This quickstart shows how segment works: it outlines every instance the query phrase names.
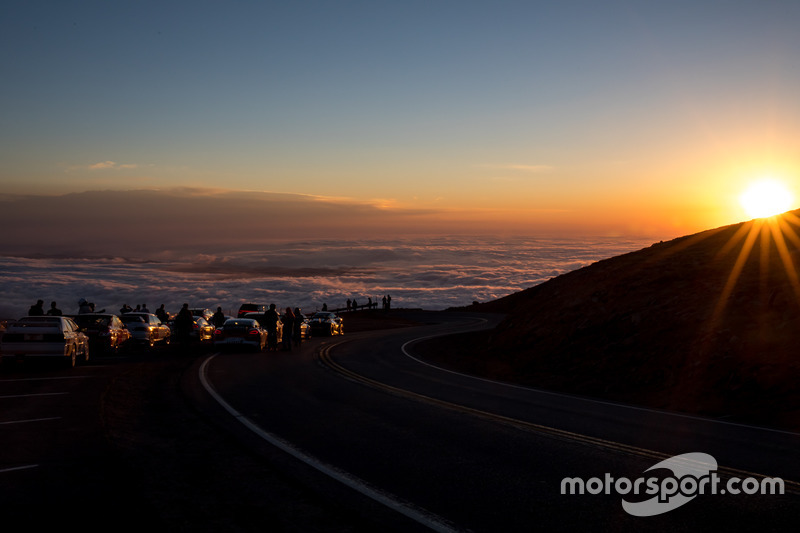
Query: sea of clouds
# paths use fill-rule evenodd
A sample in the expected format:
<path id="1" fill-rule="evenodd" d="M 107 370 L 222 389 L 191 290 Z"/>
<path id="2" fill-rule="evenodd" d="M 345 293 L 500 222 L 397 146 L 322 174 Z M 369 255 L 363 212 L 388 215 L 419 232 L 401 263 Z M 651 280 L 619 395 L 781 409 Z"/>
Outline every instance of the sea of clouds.
<path id="1" fill-rule="evenodd" d="M 218 253 L 169 251 L 127 257 L 122 254 L 76 258 L 66 254 L 22 254 L 0 256 L 0 319 L 21 317 L 38 298 L 44 300 L 46 309 L 53 300 L 64 313 L 76 313 L 81 297 L 95 303 L 97 309 L 117 312 L 124 302 L 130 305 L 146 304 L 152 312 L 163 303 L 169 312 L 176 312 L 184 301 L 194 307 L 222 308 L 229 313 L 235 313 L 241 303 L 248 302 L 300 307 L 307 313 L 327 304 L 330 308 L 344 307 L 347 299 L 380 302 L 383 295 L 391 295 L 393 307 L 409 307 L 436 310 L 499 298 L 600 260 L 650 246 L 652 239 L 616 238 L 581 238 L 541 239 L 454 236 L 380 240 L 323 240 L 262 244 L 255 249 L 227 250 Z"/>

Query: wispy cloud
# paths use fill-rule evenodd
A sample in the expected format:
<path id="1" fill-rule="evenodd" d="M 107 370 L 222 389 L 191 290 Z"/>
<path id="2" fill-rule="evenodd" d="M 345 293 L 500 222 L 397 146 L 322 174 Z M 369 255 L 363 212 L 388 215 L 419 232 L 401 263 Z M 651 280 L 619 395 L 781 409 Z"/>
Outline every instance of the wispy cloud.
<path id="1" fill-rule="evenodd" d="M 105 161 L 92 164 L 88 166 L 88 170 L 121 170 L 134 169 L 138 168 L 138 164 L 123 164 L 112 161 Z"/>
<path id="2" fill-rule="evenodd" d="M 548 173 L 553 171 L 555 167 L 543 164 L 534 165 L 526 164 L 503 164 L 501 165 L 481 165 L 485 168 L 516 171 L 528 173 Z"/>

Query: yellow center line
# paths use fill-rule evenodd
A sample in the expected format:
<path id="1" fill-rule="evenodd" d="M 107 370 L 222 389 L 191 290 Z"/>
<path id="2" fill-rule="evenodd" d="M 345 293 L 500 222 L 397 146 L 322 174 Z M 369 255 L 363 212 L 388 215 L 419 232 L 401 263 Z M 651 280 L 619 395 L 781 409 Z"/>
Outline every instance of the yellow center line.
<path id="1" fill-rule="evenodd" d="M 322 346 L 317 353 L 318 360 L 326 367 L 346 378 L 395 395 L 512 426 L 516 428 L 532 431 L 549 436 L 623 453 L 659 460 L 667 459 L 673 456 L 665 453 L 565 430 L 521 420 L 477 409 L 435 398 L 390 385 L 365 376 L 346 368 L 334 360 L 331 354 L 332 349 L 348 341 L 341 341 L 334 344 Z M 746 477 L 765 478 L 770 476 L 729 467 L 718 466 L 718 472 L 732 477 Z M 800 483 L 784 479 L 786 492 L 800 495 Z"/>

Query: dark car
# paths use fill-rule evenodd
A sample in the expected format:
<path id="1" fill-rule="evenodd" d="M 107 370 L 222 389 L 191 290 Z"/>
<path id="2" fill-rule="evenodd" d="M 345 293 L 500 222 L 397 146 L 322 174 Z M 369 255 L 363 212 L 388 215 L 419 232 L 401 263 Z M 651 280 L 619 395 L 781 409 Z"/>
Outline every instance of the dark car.
<path id="1" fill-rule="evenodd" d="M 343 319 L 333 312 L 316 312 L 309 320 L 312 334 L 317 335 L 343 335 Z"/>
<path id="2" fill-rule="evenodd" d="M 210 309 L 206 308 L 189 308 L 190 311 L 194 317 L 201 317 L 206 320 L 210 320 L 214 313 Z"/>
<path id="3" fill-rule="evenodd" d="M 268 309 L 267 305 L 249 303 L 245 303 L 240 306 L 236 317 L 243 318 L 246 314 L 251 313 L 264 314 Z"/>
<path id="4" fill-rule="evenodd" d="M 189 333 L 189 340 L 194 342 L 205 343 L 213 341 L 215 328 L 210 322 L 201 316 L 193 316 L 192 330 Z M 177 338 L 177 334 L 175 330 L 174 318 L 167 323 L 173 335 Z"/>
<path id="5" fill-rule="evenodd" d="M 113 314 L 95 313 L 88 313 L 71 316 L 77 324 L 81 331 L 89 337 L 90 344 L 92 353 L 118 354 L 121 348 L 125 347 L 132 336 L 125 324 L 121 321 L 119 317 Z"/>
<path id="6" fill-rule="evenodd" d="M 247 318 L 257 320 L 265 329 L 269 329 L 267 325 L 269 321 L 266 315 L 266 311 L 262 313 L 257 313 L 251 312 L 245 313 L 242 318 Z M 283 322 L 279 319 L 276 324 L 277 332 L 276 338 L 274 340 L 275 343 L 279 344 L 283 342 Z"/>
<path id="7" fill-rule="evenodd" d="M 263 329 L 257 320 L 250 318 L 240 318 L 236 319 L 229 319 L 220 327 L 214 331 L 214 345 L 216 348 L 235 347 L 249 347 L 259 351 L 263 351 L 266 345 L 268 336 L 267 331 Z"/>

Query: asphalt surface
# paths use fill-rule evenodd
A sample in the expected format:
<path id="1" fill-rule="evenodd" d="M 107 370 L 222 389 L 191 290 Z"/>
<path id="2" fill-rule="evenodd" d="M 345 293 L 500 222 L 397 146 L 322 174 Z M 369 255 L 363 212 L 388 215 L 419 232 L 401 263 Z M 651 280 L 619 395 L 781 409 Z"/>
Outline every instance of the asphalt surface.
<path id="1" fill-rule="evenodd" d="M 167 349 L 103 359 L 75 369 L 21 368 L 0 375 L 0 497 L 4 520 L 23 520 L 31 529 L 81 523 L 86 529 L 155 527 L 173 531 L 503 531 L 559 530 L 794 531 L 800 513 L 798 435 L 502 385 L 431 367 L 419 358 L 420 337 L 489 325 L 486 317 L 424 313 L 408 318 L 428 325 L 315 339 L 292 352 L 215 354 L 206 349 Z M 623 511 L 620 494 L 563 495 L 560 490 L 563 477 L 601 478 L 606 474 L 634 479 L 663 458 L 687 452 L 711 453 L 720 464 L 720 477 L 768 475 L 786 479 L 787 495 L 702 495 L 682 507 L 659 516 L 635 517 Z"/>
<path id="2" fill-rule="evenodd" d="M 527 531 L 544 527 L 549 530 L 696 531 L 725 528 L 737 531 L 757 529 L 783 531 L 795 527 L 800 511 L 800 498 L 797 494 L 799 435 L 547 393 L 484 381 L 431 367 L 414 358 L 414 340 L 456 329 L 480 327 L 482 317 L 439 314 L 429 326 L 362 334 L 326 340 L 314 353 L 213 357 L 196 370 L 225 412 L 221 416 L 235 420 L 243 432 L 284 449 L 306 472 L 308 484 L 325 484 L 331 498 L 342 498 L 341 506 L 382 506 L 391 512 L 373 518 L 385 527 L 481 531 Z M 622 510 L 620 494 L 566 495 L 559 492 L 564 477 L 604 478 L 606 474 L 634 479 L 661 460 L 691 451 L 711 454 L 718 461 L 720 477 L 780 476 L 787 482 L 788 495 L 702 495 L 683 507 L 658 516 L 635 517 Z"/>

